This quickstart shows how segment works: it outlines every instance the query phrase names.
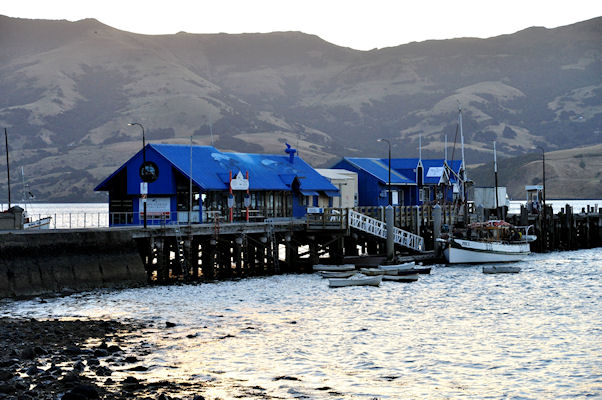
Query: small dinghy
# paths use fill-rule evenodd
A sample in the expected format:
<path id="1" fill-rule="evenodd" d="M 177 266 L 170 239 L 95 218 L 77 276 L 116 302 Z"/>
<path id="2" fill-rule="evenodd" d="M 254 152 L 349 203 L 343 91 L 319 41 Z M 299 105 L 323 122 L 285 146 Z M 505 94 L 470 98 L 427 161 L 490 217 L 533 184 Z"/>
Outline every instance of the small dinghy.
<path id="1" fill-rule="evenodd" d="M 348 278 L 354 275 L 356 271 L 320 271 L 319 274 L 324 278 Z"/>
<path id="2" fill-rule="evenodd" d="M 431 270 L 431 268 L 429 267 L 415 267 L 410 270 L 418 274 L 430 274 Z"/>
<path id="3" fill-rule="evenodd" d="M 346 271 L 355 271 L 355 265 L 353 264 L 333 265 L 329 265 L 317 264 L 313 266 L 313 270 L 316 271 L 335 271 L 339 272 Z"/>
<path id="4" fill-rule="evenodd" d="M 414 282 L 418 280 L 420 275 L 416 274 L 411 274 L 409 275 L 383 275 L 383 280 L 386 281 L 407 282 Z"/>
<path id="5" fill-rule="evenodd" d="M 360 268 L 360 272 L 365 275 L 369 276 L 373 276 L 384 275 L 386 271 L 378 268 Z"/>
<path id="6" fill-rule="evenodd" d="M 383 276 L 368 276 L 370 277 L 362 276 L 352 278 L 341 278 L 329 279 L 329 287 L 334 288 L 352 286 L 379 286 L 382 280 Z"/>
<path id="7" fill-rule="evenodd" d="M 488 274 L 513 273 L 519 273 L 521 270 L 521 268 L 516 266 L 484 266 L 483 269 L 483 273 Z"/>
<path id="8" fill-rule="evenodd" d="M 386 271 L 386 273 L 390 273 L 395 274 L 399 271 L 404 270 L 409 270 L 415 267 L 415 263 L 414 262 L 410 262 L 408 263 L 399 264 L 393 265 L 379 265 L 379 269 Z"/>

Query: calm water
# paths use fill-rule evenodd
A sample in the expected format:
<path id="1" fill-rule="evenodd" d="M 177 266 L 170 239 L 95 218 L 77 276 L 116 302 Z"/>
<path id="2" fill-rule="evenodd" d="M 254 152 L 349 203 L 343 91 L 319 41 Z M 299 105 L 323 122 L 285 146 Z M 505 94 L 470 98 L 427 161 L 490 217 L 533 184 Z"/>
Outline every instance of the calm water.
<path id="1" fill-rule="evenodd" d="M 40 302 L 36 300 L 0 302 L 0 314 L 44 318 L 92 317 L 141 320 L 154 325 L 127 340 L 157 349 L 141 363 L 152 368 L 148 372 L 122 373 L 151 381 L 165 379 L 207 381 L 206 397 L 306 399 L 490 398 L 535 399 L 602 397 L 602 286 L 599 279 L 602 269 L 601 249 L 534 255 L 519 264 L 523 270 L 517 275 L 484 275 L 479 267 L 438 267 L 412 284 L 385 282 L 379 288 L 361 287 L 329 289 L 326 281 L 314 275 L 287 275 L 208 284 L 140 288 L 115 291 L 98 291 Z M 176 322 L 176 328 L 165 329 L 165 321 Z M 121 379 L 118 372 L 112 379 Z"/>

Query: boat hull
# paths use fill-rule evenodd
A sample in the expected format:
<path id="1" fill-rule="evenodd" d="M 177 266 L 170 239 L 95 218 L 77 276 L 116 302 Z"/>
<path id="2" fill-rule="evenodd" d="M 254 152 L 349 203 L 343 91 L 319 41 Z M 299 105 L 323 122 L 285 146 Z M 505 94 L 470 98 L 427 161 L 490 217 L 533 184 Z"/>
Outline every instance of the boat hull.
<path id="1" fill-rule="evenodd" d="M 449 264 L 468 264 L 491 263 L 516 262 L 521 260 L 530 254 L 530 247 L 529 243 L 510 243 L 488 242 L 481 242 L 465 240 L 452 239 L 447 247 L 444 251 L 444 256 Z"/>
<path id="2" fill-rule="evenodd" d="M 382 280 L 382 276 L 374 276 L 370 277 L 355 279 L 343 279 L 345 278 L 337 279 L 329 279 L 329 287 L 334 288 L 340 287 L 355 286 L 379 286 Z"/>
<path id="3" fill-rule="evenodd" d="M 45 230 L 50 228 L 51 217 L 46 217 L 35 221 L 29 222 L 24 223 L 23 228 L 24 229 L 41 229 Z"/>

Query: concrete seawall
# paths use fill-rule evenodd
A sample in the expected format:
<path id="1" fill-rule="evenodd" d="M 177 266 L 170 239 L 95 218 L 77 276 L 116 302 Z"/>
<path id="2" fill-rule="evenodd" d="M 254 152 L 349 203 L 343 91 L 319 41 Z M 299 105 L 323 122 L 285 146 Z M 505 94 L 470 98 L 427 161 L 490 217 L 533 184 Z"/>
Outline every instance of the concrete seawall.
<path id="1" fill-rule="evenodd" d="M 114 230 L 96 230 L 56 231 L 14 232 L 0 234 L 0 298 L 38 295 L 72 290 L 76 291 L 97 288 L 130 286 L 144 284 L 147 280 L 142 260 L 130 232 Z"/>

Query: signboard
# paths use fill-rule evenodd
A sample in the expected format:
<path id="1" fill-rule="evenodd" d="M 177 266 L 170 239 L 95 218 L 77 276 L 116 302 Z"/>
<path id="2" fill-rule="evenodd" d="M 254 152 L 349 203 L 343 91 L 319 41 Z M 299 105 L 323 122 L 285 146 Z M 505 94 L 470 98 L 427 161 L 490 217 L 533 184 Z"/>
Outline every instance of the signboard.
<path id="1" fill-rule="evenodd" d="M 307 209 L 307 213 L 310 214 L 323 214 L 324 211 L 323 208 L 319 207 L 308 207 Z"/>
<path id="2" fill-rule="evenodd" d="M 150 197 L 147 199 L 139 199 L 139 208 L 140 216 L 143 217 L 143 207 L 144 209 L 143 201 L 146 200 L 147 202 L 147 217 L 160 216 L 164 215 L 169 219 L 170 211 L 171 199 L 167 197 Z"/>
<path id="3" fill-rule="evenodd" d="M 244 177 L 241 171 L 239 171 L 235 178 L 231 180 L 230 185 L 230 186 L 232 190 L 236 190 L 245 191 L 249 189 L 249 180 L 244 178 Z"/>
<path id="4" fill-rule="evenodd" d="M 146 182 L 140 182 L 140 194 L 145 195 L 149 194 L 148 193 L 148 183 Z"/>

